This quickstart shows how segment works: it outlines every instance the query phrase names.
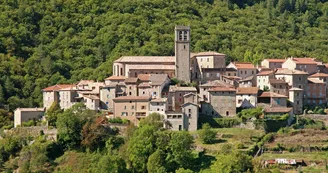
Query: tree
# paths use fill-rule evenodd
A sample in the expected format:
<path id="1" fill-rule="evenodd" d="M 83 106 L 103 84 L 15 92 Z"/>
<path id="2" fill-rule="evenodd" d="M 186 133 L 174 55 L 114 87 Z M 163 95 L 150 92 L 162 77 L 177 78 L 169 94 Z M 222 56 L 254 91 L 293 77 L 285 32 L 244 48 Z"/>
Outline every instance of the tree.
<path id="1" fill-rule="evenodd" d="M 139 126 L 142 126 L 140 127 L 147 125 L 153 126 L 157 128 L 158 129 L 163 128 L 163 120 L 164 116 L 158 113 L 152 113 L 150 114 L 145 118 L 140 121 Z"/>
<path id="2" fill-rule="evenodd" d="M 82 139 L 81 144 L 92 151 L 94 151 L 97 149 L 102 149 L 105 145 L 107 140 L 112 136 L 117 135 L 118 131 L 113 129 L 108 126 L 108 121 L 106 117 L 96 117 L 98 118 L 93 118 L 88 120 L 84 125 L 82 129 Z"/>
<path id="3" fill-rule="evenodd" d="M 175 172 L 178 173 L 193 173 L 193 171 L 188 169 L 180 168 Z"/>
<path id="4" fill-rule="evenodd" d="M 131 163 L 131 168 L 133 171 L 140 172 L 145 172 L 147 169 L 147 162 L 150 155 L 154 152 L 155 148 L 155 135 L 156 128 L 153 126 L 146 125 L 141 127 L 136 130 L 128 143 L 128 148 L 127 150 L 128 154 L 128 158 Z"/>
<path id="5" fill-rule="evenodd" d="M 81 142 L 82 138 L 81 131 L 83 126 L 85 122 L 93 116 L 94 116 L 96 112 L 88 110 L 83 103 L 79 104 L 74 104 L 71 108 L 66 110 L 62 113 L 58 115 L 56 124 L 58 131 L 58 141 L 62 143 L 62 144 L 66 149 L 70 149 L 78 147 Z"/>
<path id="6" fill-rule="evenodd" d="M 60 108 L 60 107 L 57 101 L 54 101 L 47 111 L 46 114 L 46 118 L 48 122 L 49 127 L 50 126 L 56 126 L 56 123 L 58 114 L 59 114 L 63 111 Z"/>
<path id="7" fill-rule="evenodd" d="M 222 154 L 218 156 L 217 155 L 217 160 L 215 161 L 211 167 L 211 170 L 217 172 L 225 172 L 234 173 L 245 172 L 248 170 L 252 170 L 252 167 L 251 156 L 249 156 L 244 153 L 237 151 L 235 151 L 230 154 L 225 154 L 227 155 Z"/>
<path id="8" fill-rule="evenodd" d="M 210 125 L 207 123 L 206 123 L 202 125 L 202 130 L 201 128 L 198 132 L 199 137 L 202 142 L 202 143 L 206 144 L 210 144 L 214 142 L 216 138 L 216 133 L 215 131 L 211 129 Z"/>
<path id="9" fill-rule="evenodd" d="M 151 154 L 148 160 L 147 165 L 147 169 L 148 173 L 166 173 L 167 171 L 165 167 L 165 153 L 161 150 L 157 149 L 153 154 Z"/>

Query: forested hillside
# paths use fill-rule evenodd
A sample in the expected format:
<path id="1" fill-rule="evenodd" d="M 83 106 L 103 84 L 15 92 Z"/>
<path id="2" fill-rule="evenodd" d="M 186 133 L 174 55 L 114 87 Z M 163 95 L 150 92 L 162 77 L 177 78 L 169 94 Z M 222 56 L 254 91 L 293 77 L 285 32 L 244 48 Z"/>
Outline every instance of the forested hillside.
<path id="1" fill-rule="evenodd" d="M 58 83 L 69 83 L 84 79 L 102 80 L 111 74 L 113 61 L 123 55 L 174 55 L 174 25 L 190 25 L 192 30 L 192 51 L 215 51 L 227 54 L 229 60 L 250 61 L 254 63 L 265 57 L 272 57 L 283 58 L 287 56 L 304 56 L 315 57 L 327 62 L 328 48 L 328 2 L 321 0 L 201 0 L 194 1 L 186 0 L 163 1 L 157 0 L 106 0 L 30 0 L 26 1 L 8 0 L 0 0 L 0 103 L 9 104 L 11 110 L 17 107 L 29 107 L 40 106 L 42 99 L 41 88 Z"/>

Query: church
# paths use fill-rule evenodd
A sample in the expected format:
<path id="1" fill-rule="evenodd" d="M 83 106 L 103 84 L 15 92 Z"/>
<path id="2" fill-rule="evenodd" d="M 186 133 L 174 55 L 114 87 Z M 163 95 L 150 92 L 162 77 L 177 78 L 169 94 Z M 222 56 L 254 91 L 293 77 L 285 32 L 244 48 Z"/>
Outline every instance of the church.
<path id="1" fill-rule="evenodd" d="M 176 78 L 180 81 L 188 83 L 192 81 L 200 81 L 206 78 L 208 74 L 202 72 L 207 71 L 211 68 L 211 76 L 214 70 L 215 78 L 219 78 L 225 68 L 225 55 L 220 53 L 210 52 L 190 53 L 190 26 L 175 26 L 175 56 L 123 56 L 116 60 L 113 64 L 113 76 L 137 77 L 140 74 L 167 74 L 171 78 Z"/>

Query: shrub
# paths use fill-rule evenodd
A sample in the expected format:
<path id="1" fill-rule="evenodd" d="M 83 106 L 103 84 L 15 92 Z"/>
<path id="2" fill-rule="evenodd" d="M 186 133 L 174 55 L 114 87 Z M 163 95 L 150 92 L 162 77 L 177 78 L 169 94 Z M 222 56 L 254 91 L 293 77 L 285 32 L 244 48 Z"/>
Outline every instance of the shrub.
<path id="1" fill-rule="evenodd" d="M 211 127 L 216 128 L 230 128 L 234 126 L 239 125 L 241 123 L 239 119 L 235 118 L 218 118 L 208 117 L 204 117 L 200 119 L 199 123 L 201 124 L 208 123 Z"/>
<path id="2" fill-rule="evenodd" d="M 130 123 L 128 119 L 122 119 L 118 117 L 117 118 L 113 118 L 108 120 L 110 123 L 123 124 L 129 124 Z"/>
<path id="3" fill-rule="evenodd" d="M 212 129 L 211 128 L 209 124 L 208 123 L 204 123 L 206 124 L 203 124 L 202 129 L 198 131 L 198 133 L 199 137 L 202 142 L 202 143 L 206 144 L 210 144 L 213 143 L 216 137 L 216 132 Z"/>
<path id="4" fill-rule="evenodd" d="M 273 133 L 269 133 L 263 137 L 262 142 L 272 142 L 274 139 L 274 134 Z"/>
<path id="5" fill-rule="evenodd" d="M 244 144 L 242 143 L 237 143 L 236 147 L 237 149 L 241 149 L 245 148 Z"/>

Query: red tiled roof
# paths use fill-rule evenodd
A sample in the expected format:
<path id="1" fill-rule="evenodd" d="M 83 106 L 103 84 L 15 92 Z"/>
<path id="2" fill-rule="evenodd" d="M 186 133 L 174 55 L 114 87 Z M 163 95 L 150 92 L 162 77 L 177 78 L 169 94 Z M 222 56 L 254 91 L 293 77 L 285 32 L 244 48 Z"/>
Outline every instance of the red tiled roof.
<path id="1" fill-rule="evenodd" d="M 287 98 L 287 96 L 278 94 L 273 92 L 263 92 L 259 93 L 259 96 L 257 97 L 269 97 L 274 98 L 272 97 L 281 98 Z"/>
<path id="2" fill-rule="evenodd" d="M 124 82 L 127 83 L 137 83 L 139 79 L 138 78 L 130 77 L 131 78 L 126 78 Z"/>
<path id="3" fill-rule="evenodd" d="M 256 75 L 258 76 L 263 76 L 268 75 L 273 73 L 273 71 L 268 71 L 264 70 L 266 71 L 261 71 L 261 72 Z"/>
<path id="4" fill-rule="evenodd" d="M 273 62 L 282 63 L 286 61 L 285 59 L 263 59 L 266 60 L 269 62 Z"/>
<path id="5" fill-rule="evenodd" d="M 50 86 L 46 88 L 42 89 L 42 91 L 59 91 L 61 89 L 68 88 L 76 86 L 77 85 L 71 84 L 58 84 L 56 85 Z"/>
<path id="6" fill-rule="evenodd" d="M 324 73 L 316 73 L 308 77 L 310 78 L 323 77 L 328 77 L 328 74 Z"/>
<path id="7" fill-rule="evenodd" d="M 235 62 L 234 64 L 237 68 L 238 69 L 255 69 L 254 65 L 250 63 L 246 62 Z"/>
<path id="8" fill-rule="evenodd" d="M 213 92 L 218 91 L 237 91 L 233 88 L 225 87 L 214 87 L 216 88 L 212 88 L 207 91 Z"/>
<path id="9" fill-rule="evenodd" d="M 111 76 L 107 78 L 105 79 L 107 80 L 125 80 L 126 77 L 124 76 Z"/>
<path id="10" fill-rule="evenodd" d="M 150 97 L 146 96 L 123 96 L 119 97 L 113 99 L 114 103 L 116 101 L 150 101 Z"/>
<path id="11" fill-rule="evenodd" d="M 237 87 L 237 91 L 236 94 L 257 94 L 259 89 L 256 87 L 239 87 L 238 89 Z"/>
<path id="12" fill-rule="evenodd" d="M 272 84 L 283 84 L 288 83 L 286 81 L 278 79 L 269 79 L 269 83 Z"/>
<path id="13" fill-rule="evenodd" d="M 297 64 L 305 64 L 312 65 L 316 65 L 317 63 L 314 58 L 292 58 L 293 61 Z"/>
<path id="14" fill-rule="evenodd" d="M 150 81 L 150 74 L 139 74 L 138 77 L 141 81 Z"/>
<path id="15" fill-rule="evenodd" d="M 326 83 L 320 80 L 321 79 L 312 78 L 308 78 L 308 82 L 310 83 L 314 83 L 319 84 Z"/>

